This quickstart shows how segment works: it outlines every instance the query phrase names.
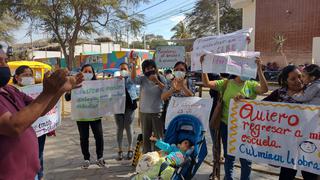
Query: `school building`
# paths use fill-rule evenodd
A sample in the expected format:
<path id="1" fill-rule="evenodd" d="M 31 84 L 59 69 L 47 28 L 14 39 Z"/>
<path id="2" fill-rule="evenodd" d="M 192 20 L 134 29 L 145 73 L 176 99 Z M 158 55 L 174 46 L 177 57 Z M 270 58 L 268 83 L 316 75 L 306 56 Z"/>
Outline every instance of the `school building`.
<path id="1" fill-rule="evenodd" d="M 265 62 L 276 62 L 282 66 L 291 62 L 297 65 L 308 63 L 315 63 L 320 64 L 320 0 L 231 0 L 231 6 L 238 9 L 241 8 L 243 13 L 243 28 L 253 27 L 254 31 L 251 35 L 251 39 L 250 50 L 260 51 Z"/>

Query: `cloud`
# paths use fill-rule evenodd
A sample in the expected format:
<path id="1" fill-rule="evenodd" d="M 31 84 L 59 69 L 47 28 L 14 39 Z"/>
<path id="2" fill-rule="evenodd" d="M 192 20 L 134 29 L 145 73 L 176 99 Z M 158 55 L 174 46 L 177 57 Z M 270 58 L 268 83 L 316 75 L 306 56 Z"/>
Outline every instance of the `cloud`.
<path id="1" fill-rule="evenodd" d="M 169 20 L 177 24 L 178 23 L 183 20 L 185 19 L 185 15 L 176 15 L 178 16 L 173 16 L 169 18 Z"/>

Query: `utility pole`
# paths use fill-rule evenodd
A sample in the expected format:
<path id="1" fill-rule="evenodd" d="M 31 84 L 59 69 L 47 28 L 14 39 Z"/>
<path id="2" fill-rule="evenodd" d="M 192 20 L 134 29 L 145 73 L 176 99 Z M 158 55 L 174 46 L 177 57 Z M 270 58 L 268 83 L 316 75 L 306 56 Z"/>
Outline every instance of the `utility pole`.
<path id="1" fill-rule="evenodd" d="M 130 48 L 129 43 L 129 19 L 128 21 L 127 24 L 128 22 L 127 27 L 127 47 Z M 129 14 L 129 4 L 128 0 L 126 1 L 127 9 L 127 14 Z"/>
<path id="2" fill-rule="evenodd" d="M 216 0 L 217 14 L 216 12 L 217 16 L 217 32 L 219 36 L 220 34 L 220 9 L 219 0 Z"/>
<path id="3" fill-rule="evenodd" d="M 146 44 L 145 31 L 143 35 L 144 48 L 145 50 L 146 48 Z"/>

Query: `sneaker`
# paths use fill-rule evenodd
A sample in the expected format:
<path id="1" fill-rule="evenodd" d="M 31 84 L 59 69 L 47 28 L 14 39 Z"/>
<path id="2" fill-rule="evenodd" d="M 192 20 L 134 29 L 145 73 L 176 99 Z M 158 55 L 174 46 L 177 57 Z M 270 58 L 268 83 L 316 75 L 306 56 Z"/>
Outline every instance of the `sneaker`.
<path id="1" fill-rule="evenodd" d="M 128 151 L 127 156 L 127 160 L 131 160 L 133 157 L 133 151 Z"/>
<path id="2" fill-rule="evenodd" d="M 89 160 L 85 160 L 82 166 L 80 167 L 83 169 L 88 169 L 90 165 L 90 161 Z"/>
<path id="3" fill-rule="evenodd" d="M 96 164 L 100 167 L 106 167 L 106 164 L 104 159 L 102 158 L 101 158 L 97 160 Z"/>
<path id="4" fill-rule="evenodd" d="M 118 152 L 118 158 L 117 156 L 116 160 L 121 161 L 123 158 L 123 152 L 121 151 Z"/>

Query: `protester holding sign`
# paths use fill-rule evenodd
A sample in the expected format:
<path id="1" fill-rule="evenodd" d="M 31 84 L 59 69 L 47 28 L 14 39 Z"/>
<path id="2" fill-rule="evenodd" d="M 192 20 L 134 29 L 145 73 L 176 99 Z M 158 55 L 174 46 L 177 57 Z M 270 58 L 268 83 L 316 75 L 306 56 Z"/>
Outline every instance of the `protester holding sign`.
<path id="1" fill-rule="evenodd" d="M 294 94 L 298 94 L 302 92 L 303 90 L 303 86 L 301 73 L 297 68 L 296 66 L 290 65 L 289 65 L 282 70 L 279 76 L 279 85 L 282 87 L 272 92 L 270 95 L 263 99 L 265 101 L 277 102 L 292 103 L 300 103 L 293 98 Z M 297 170 L 284 167 L 281 167 L 280 175 L 279 180 L 294 180 L 297 173 Z M 304 179 L 309 180 L 316 180 L 319 176 L 310 172 L 302 171 L 302 175 Z"/>
<path id="2" fill-rule="evenodd" d="M 173 75 L 174 73 L 174 78 L 171 82 L 171 84 L 168 84 L 164 90 L 164 91 L 161 96 L 162 100 L 166 100 L 170 99 L 171 96 L 178 97 L 186 97 L 193 96 L 195 93 L 195 88 L 193 84 L 191 79 L 188 79 L 186 75 L 187 73 L 187 67 L 186 63 L 179 61 L 174 66 L 174 70 Z"/>
<path id="3" fill-rule="evenodd" d="M 35 80 L 33 76 L 33 70 L 28 66 L 21 66 L 16 69 L 15 74 L 13 78 L 13 83 L 18 86 L 21 87 L 35 84 Z M 46 134 L 42 135 L 43 136 L 38 137 L 39 159 L 40 161 L 40 166 L 41 166 L 36 178 L 36 180 L 40 180 L 43 179 L 44 175 L 43 157 L 43 153 L 46 139 Z"/>
<path id="4" fill-rule="evenodd" d="M 137 108 L 137 99 L 138 97 L 136 85 L 132 82 L 131 78 L 129 78 L 130 74 L 129 66 L 127 63 L 123 63 L 121 64 L 120 65 L 120 78 L 124 78 L 125 80 L 125 89 L 126 95 L 125 110 L 124 114 L 117 114 L 115 115 L 115 119 L 117 127 L 117 135 L 118 151 L 118 155 L 117 160 L 122 160 L 123 158 L 122 144 L 123 136 L 123 132 L 125 128 L 127 136 L 128 142 L 128 152 L 126 158 L 127 160 L 131 160 L 133 158 L 132 143 L 133 139 L 132 128 L 132 123 L 134 119 L 135 111 Z"/>
<path id="5" fill-rule="evenodd" d="M 0 152 L 1 156 L 0 161 L 0 179 L 34 179 L 40 167 L 39 165 L 38 146 L 37 140 L 35 132 L 31 126 L 40 116 L 44 115 L 54 107 L 62 95 L 67 91 L 69 91 L 76 87 L 82 82 L 83 78 L 82 74 L 78 74 L 77 76 L 67 76 L 68 71 L 64 70 L 58 70 L 53 73 L 46 73 L 43 82 L 43 92 L 34 100 L 14 87 L 7 84 L 11 77 L 11 73 L 6 61 L 6 55 L 0 50 Z"/>
<path id="6" fill-rule="evenodd" d="M 209 81 L 207 73 L 202 73 L 202 79 L 204 86 L 217 90 L 223 95 L 222 100 L 222 123 L 220 124 L 220 128 L 223 145 L 224 154 L 225 160 L 224 169 L 225 167 L 225 179 L 229 180 L 233 178 L 234 167 L 235 157 L 227 154 L 227 146 L 228 128 L 228 124 L 229 108 L 230 100 L 240 95 L 250 99 L 255 99 L 257 95 L 259 95 L 268 92 L 267 82 L 263 74 L 261 60 L 258 58 L 256 61 L 258 69 L 258 74 L 260 82 L 252 81 L 247 77 L 243 77 L 237 76 L 232 80 L 223 80 Z M 245 159 L 240 159 L 241 167 L 241 179 L 249 179 L 251 172 L 251 162 Z M 204 59 L 204 56 L 201 56 L 200 61 L 202 63 Z"/>
<path id="7" fill-rule="evenodd" d="M 80 136 L 80 140 L 81 150 L 84 157 L 84 162 L 81 168 L 86 169 L 88 169 L 90 165 L 90 161 L 89 142 L 89 126 L 91 127 L 96 143 L 96 147 L 97 159 L 96 164 L 100 167 L 105 167 L 105 162 L 103 156 L 104 145 L 103 134 L 101 118 L 97 118 L 89 119 L 85 118 L 83 119 L 79 119 L 77 120 L 77 124 Z M 82 66 L 81 71 L 84 75 L 85 80 L 88 81 L 93 80 L 97 80 L 94 69 L 93 68 L 90 64 L 84 64 L 86 65 Z M 66 93 L 65 98 L 68 102 L 69 101 L 71 100 L 71 93 L 69 92 L 70 93 Z"/>
<path id="8" fill-rule="evenodd" d="M 164 77 L 158 73 L 158 70 L 156 64 L 153 60 L 145 60 L 142 64 L 142 68 L 144 76 L 137 76 L 136 69 L 136 64 L 137 58 L 135 59 L 131 59 L 132 66 L 132 70 L 131 77 L 133 82 L 141 86 L 140 97 L 141 97 L 140 102 L 140 117 L 142 125 L 143 143 L 143 152 L 146 153 L 152 150 L 151 146 L 151 142 L 148 140 L 152 133 L 153 132 L 155 136 L 159 139 L 163 137 L 164 129 L 164 123 L 161 119 L 161 115 L 163 106 L 163 101 L 162 103 L 161 96 L 162 92 L 165 87 L 166 81 Z"/>
<path id="9" fill-rule="evenodd" d="M 166 116 L 166 114 L 170 98 L 173 97 L 189 97 L 194 95 L 195 93 L 195 87 L 191 79 L 188 79 L 186 75 L 188 70 L 187 68 L 187 64 L 185 62 L 179 61 L 174 66 L 173 78 L 169 81 L 167 77 L 167 83 L 163 93 L 162 92 L 161 98 L 164 102 L 163 112 L 162 115 L 162 119 L 165 120 Z"/>

